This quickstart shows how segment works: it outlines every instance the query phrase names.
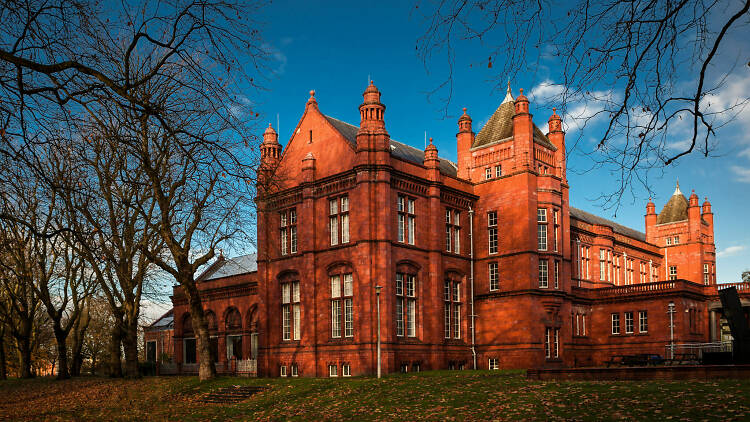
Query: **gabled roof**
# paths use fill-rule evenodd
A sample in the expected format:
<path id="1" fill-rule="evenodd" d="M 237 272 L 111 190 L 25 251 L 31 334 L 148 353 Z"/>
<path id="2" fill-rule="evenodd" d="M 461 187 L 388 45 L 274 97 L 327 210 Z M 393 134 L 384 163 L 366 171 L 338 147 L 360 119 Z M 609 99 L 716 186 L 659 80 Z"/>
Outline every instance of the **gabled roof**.
<path id="1" fill-rule="evenodd" d="M 219 261 L 215 267 L 209 269 L 210 273 L 206 274 L 201 281 L 205 281 L 249 273 L 257 271 L 257 254 L 249 254 Z"/>
<path id="2" fill-rule="evenodd" d="M 391 155 L 402 160 L 420 165 L 423 165 L 424 157 L 424 151 L 400 142 L 390 139 Z M 342 121 L 329 116 L 325 116 L 329 123 L 356 148 L 356 136 L 359 130 L 359 127 Z M 451 176 L 456 177 L 457 173 L 457 165 L 449 160 L 439 157 L 439 169 L 441 173 Z"/>
<path id="3" fill-rule="evenodd" d="M 570 216 L 577 219 L 591 224 L 602 225 L 611 227 L 614 232 L 635 239 L 645 242 L 646 238 L 645 234 L 641 232 L 619 224 L 615 222 L 595 215 L 574 207 L 570 207 Z"/>
<path id="4" fill-rule="evenodd" d="M 512 119 L 515 114 L 514 101 L 509 101 L 506 99 L 496 110 L 484 126 L 475 137 L 472 148 L 480 147 L 501 140 L 508 139 L 513 137 L 513 123 Z M 554 151 L 556 148 L 549 140 L 545 134 L 534 124 L 533 127 L 533 136 L 536 143 L 544 146 Z"/>

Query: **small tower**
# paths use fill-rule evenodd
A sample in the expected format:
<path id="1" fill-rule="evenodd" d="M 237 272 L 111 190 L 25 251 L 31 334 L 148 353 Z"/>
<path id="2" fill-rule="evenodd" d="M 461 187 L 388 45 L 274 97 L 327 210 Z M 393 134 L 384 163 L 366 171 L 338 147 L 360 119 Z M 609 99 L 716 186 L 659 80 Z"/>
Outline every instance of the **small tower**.
<path id="1" fill-rule="evenodd" d="M 425 149 L 424 154 L 423 164 L 427 170 L 427 176 L 429 180 L 434 181 L 439 180 L 439 164 L 438 151 L 436 147 L 433 143 L 433 139 L 430 137 L 429 144 Z"/>
<path id="2" fill-rule="evenodd" d="M 385 105 L 380 102 L 381 93 L 374 84 L 372 80 L 363 94 L 363 102 L 359 107 L 361 118 L 360 128 L 357 134 L 357 150 L 383 151 L 387 151 L 389 146 L 388 134 L 386 130 L 384 121 Z"/>
<path id="3" fill-rule="evenodd" d="M 703 219 L 707 222 L 712 229 L 713 229 L 713 215 L 711 205 L 706 196 L 704 203 L 702 205 L 702 215 Z"/>
<path id="4" fill-rule="evenodd" d="M 657 219 L 657 215 L 655 211 L 655 205 L 650 196 L 648 204 L 646 206 L 645 225 L 646 237 L 647 241 L 651 243 L 655 243 L 655 238 L 654 227 L 656 224 Z"/>
<path id="5" fill-rule="evenodd" d="M 516 157 L 516 168 L 533 168 L 532 164 L 534 159 L 533 138 L 533 129 L 532 116 L 529 112 L 529 103 L 528 99 L 523 93 L 521 88 L 519 96 L 515 98 L 514 109 L 515 113 L 513 117 L 514 152 Z"/>
<path id="6" fill-rule="evenodd" d="M 548 138 L 557 149 L 555 153 L 555 163 L 557 174 L 562 180 L 564 182 L 566 182 L 566 164 L 565 133 L 562 128 L 562 122 L 560 117 L 556 112 L 556 108 L 553 108 L 553 112 L 548 121 L 549 132 L 547 135 Z"/>
<path id="7" fill-rule="evenodd" d="M 467 108 L 463 108 L 463 113 L 458 122 L 459 131 L 456 135 L 457 145 L 457 177 L 465 179 L 470 179 L 471 153 L 471 149 L 475 135 L 472 130 L 472 119 L 466 112 Z"/>

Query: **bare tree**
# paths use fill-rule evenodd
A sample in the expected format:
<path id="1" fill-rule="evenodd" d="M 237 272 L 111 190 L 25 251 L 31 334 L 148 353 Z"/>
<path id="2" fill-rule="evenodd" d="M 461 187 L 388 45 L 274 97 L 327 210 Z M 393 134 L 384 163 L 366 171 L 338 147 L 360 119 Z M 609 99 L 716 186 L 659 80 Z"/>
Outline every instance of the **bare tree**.
<path id="1" fill-rule="evenodd" d="M 146 185 L 134 185 L 132 179 L 122 186 L 146 186 L 152 200 L 124 202 L 125 209 L 138 209 L 140 229 L 157 231 L 169 254 L 160 254 L 143 242 L 138 243 L 141 253 L 177 279 L 190 299 L 201 352 L 201 379 L 216 374 L 208 354 L 207 330 L 195 281 L 195 271 L 214 256 L 217 244 L 240 232 L 237 221 L 251 215 L 242 209 L 250 197 L 239 197 L 254 187 L 254 138 L 250 135 L 255 114 L 245 94 L 257 84 L 249 74 L 260 69 L 266 57 L 253 16 L 261 4 L 232 0 L 129 2 L 107 11 L 95 1 L 34 0 L 20 4 L 4 3 L 0 8 L 0 81 L 0 154 L 37 164 L 38 146 L 47 144 L 63 129 L 71 140 L 82 133 L 120 142 L 129 170 L 142 171 L 148 179 Z M 80 245 L 97 245 L 90 251 L 79 251 L 100 264 L 91 266 L 103 287 L 124 279 L 122 270 L 137 268 L 132 262 L 120 265 L 94 251 L 105 252 L 112 245 L 120 246 L 113 231 L 95 225 L 102 215 L 91 215 L 80 228 L 72 228 Z M 129 369 L 137 368 L 137 354 L 128 352 L 127 341 L 133 343 L 137 322 L 138 284 L 123 287 L 118 291 L 136 296 L 119 298 L 108 294 L 116 322 L 113 329 L 112 356 L 119 350 L 119 338 L 126 338 L 126 359 Z M 84 240 L 91 236 L 90 227 L 96 228 L 94 244 Z M 150 212 L 155 211 L 158 222 L 150 222 Z M 87 207 L 71 206 L 82 214 Z M 88 181 L 94 174 L 82 175 Z M 121 259 L 121 250 L 114 252 Z"/>
<path id="2" fill-rule="evenodd" d="M 737 37 L 748 24 L 750 1 L 686 0 L 658 0 L 639 2 L 616 0 L 599 1 L 581 0 L 559 4 L 544 0 L 529 2 L 514 0 L 448 0 L 435 2 L 419 2 L 416 7 L 426 16 L 426 31 L 417 43 L 418 52 L 427 65 L 438 54 L 446 52 L 449 64 L 448 77 L 433 93 L 443 93 L 446 107 L 451 98 L 458 43 L 478 40 L 486 49 L 486 59 L 474 61 L 497 70 L 497 83 L 504 88 L 506 78 L 513 78 L 521 72 L 535 73 L 542 67 L 549 67 L 552 80 L 545 88 L 547 100 L 569 110 L 568 105 L 587 105 L 587 112 L 565 116 L 568 122 L 584 127 L 595 122 L 605 122 L 595 151 L 583 150 L 599 166 L 614 168 L 619 174 L 619 186 L 603 199 L 616 205 L 633 181 L 648 187 L 648 170 L 662 168 L 695 151 L 707 156 L 716 148 L 718 130 L 735 116 L 749 101 L 745 97 L 733 102 L 716 101 L 716 93 L 724 84 L 734 67 L 718 60 L 721 54 L 730 55 L 728 40 L 733 33 Z M 734 59 L 746 61 L 746 56 Z"/>

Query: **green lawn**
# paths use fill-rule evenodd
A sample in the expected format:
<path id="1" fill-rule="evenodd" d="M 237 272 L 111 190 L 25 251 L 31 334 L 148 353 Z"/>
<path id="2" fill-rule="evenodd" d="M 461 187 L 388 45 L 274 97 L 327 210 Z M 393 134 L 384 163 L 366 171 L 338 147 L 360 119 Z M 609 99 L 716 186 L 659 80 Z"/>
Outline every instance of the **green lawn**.
<path id="1" fill-rule="evenodd" d="M 432 371 L 415 374 L 387 376 L 381 380 L 370 378 L 310 379 L 305 378 L 273 379 L 222 378 L 200 384 L 195 377 L 149 377 L 138 380 L 112 380 L 104 378 L 82 378 L 60 382 L 49 379 L 0 381 L 0 419 L 33 420 L 167 420 L 204 420 L 234 418 L 245 420 L 590 420 L 746 420 L 750 418 L 750 380 L 734 380 L 667 382 L 539 382 L 526 380 L 523 371 Z M 204 404 L 199 400 L 204 393 L 227 385 L 263 385 L 270 388 L 240 403 L 231 405 Z"/>

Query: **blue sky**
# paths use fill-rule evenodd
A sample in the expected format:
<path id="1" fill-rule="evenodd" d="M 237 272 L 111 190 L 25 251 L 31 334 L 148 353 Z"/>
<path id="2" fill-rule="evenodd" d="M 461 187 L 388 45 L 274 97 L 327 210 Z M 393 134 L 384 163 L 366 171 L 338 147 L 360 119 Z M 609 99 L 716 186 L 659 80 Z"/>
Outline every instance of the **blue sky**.
<path id="1" fill-rule="evenodd" d="M 448 61 L 436 58 L 427 67 L 416 55 L 415 43 L 424 30 L 424 23 L 407 2 L 275 1 L 258 17 L 264 24 L 263 33 L 273 57 L 270 66 L 274 71 L 264 83 L 264 91 L 249 94 L 261 114 L 263 122 L 280 123 L 280 142 L 286 143 L 303 111 L 309 90 L 314 89 L 322 112 L 358 125 L 358 109 L 369 77 L 382 92 L 382 100 L 386 105 L 386 126 L 392 138 L 419 147 L 423 146 L 424 136 L 433 137 L 441 155 L 455 161 L 456 121 L 462 107 L 467 107 L 477 132 L 503 99 L 504 92 L 499 91 L 496 77 L 486 65 L 487 47 L 469 41 L 458 45 L 459 53 L 454 70 L 454 91 L 448 109 L 451 116 L 446 118 L 441 108 L 446 104 L 436 97 L 429 101 L 427 93 L 436 88 L 448 71 Z M 701 199 L 708 195 L 715 215 L 715 236 L 718 254 L 717 276 L 720 282 L 738 282 L 742 271 L 750 268 L 750 145 L 750 106 L 719 132 L 716 156 L 708 159 L 696 154 L 649 176 L 658 212 L 673 192 L 677 178 L 686 197 L 694 189 Z M 572 205 L 643 231 L 645 207 L 649 194 L 643 187 L 636 187 L 634 195 L 626 194 L 615 218 L 613 209 L 603 208 L 598 196 L 611 191 L 615 179 L 608 169 L 589 170 L 590 162 L 582 154 L 592 149 L 601 127 L 594 125 L 581 132 L 568 127 L 568 140 L 581 135 L 577 150 L 569 153 L 568 173 Z M 743 63 L 735 68 L 724 90 L 717 93 L 715 100 L 726 102 L 750 97 L 750 68 Z M 548 61 L 535 73 L 524 74 L 510 82 L 515 96 L 522 87 L 527 94 L 539 92 L 556 64 Z M 531 96 L 535 123 L 544 131 L 551 110 L 539 106 Z M 745 42 L 735 35 L 728 40 L 729 51 L 748 51 Z"/>

